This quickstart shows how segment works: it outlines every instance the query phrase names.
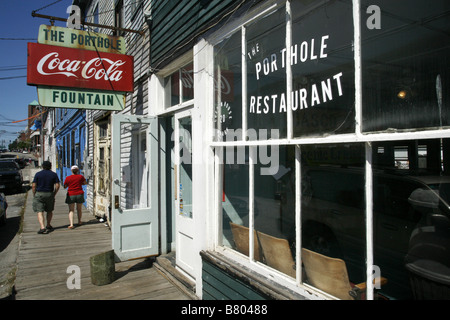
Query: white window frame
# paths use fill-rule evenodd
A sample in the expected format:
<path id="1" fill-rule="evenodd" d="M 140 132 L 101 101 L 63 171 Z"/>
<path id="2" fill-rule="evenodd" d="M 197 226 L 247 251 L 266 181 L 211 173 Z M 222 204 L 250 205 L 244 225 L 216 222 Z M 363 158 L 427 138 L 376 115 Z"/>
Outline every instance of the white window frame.
<path id="1" fill-rule="evenodd" d="M 300 183 L 301 179 L 300 160 L 300 146 L 314 144 L 357 143 L 363 143 L 365 148 L 366 232 L 366 276 L 367 290 L 366 297 L 369 301 L 374 299 L 373 270 L 373 235 L 372 162 L 372 142 L 387 141 L 450 138 L 450 129 L 437 129 L 425 130 L 411 129 L 411 131 L 363 133 L 361 125 L 362 121 L 361 30 L 363 23 L 360 18 L 362 14 L 360 0 L 353 0 L 355 91 L 355 132 L 323 137 L 293 137 L 291 95 L 287 94 L 287 139 L 246 141 L 244 133 L 240 141 L 216 141 L 212 137 L 209 147 L 215 151 L 214 201 L 213 234 L 214 250 L 221 253 L 230 258 L 270 279 L 275 280 L 282 285 L 311 299 L 335 299 L 335 298 L 309 285 L 302 283 L 301 274 L 301 210 Z M 259 146 L 270 146 L 273 145 L 294 145 L 296 150 L 295 154 L 296 172 L 296 253 L 296 280 L 253 260 L 254 205 L 254 179 L 252 150 Z M 223 148 L 229 146 L 237 147 L 244 146 L 249 147 L 250 158 L 249 175 L 249 206 L 250 252 L 249 257 L 245 257 L 234 250 L 221 245 L 222 234 L 221 211 L 221 193 L 222 187 L 220 173 L 220 161 Z M 242 127 L 243 133 L 247 129 L 246 122 L 247 92 L 246 47 L 246 26 L 252 22 L 286 4 L 286 45 L 289 49 L 292 42 L 291 25 L 292 27 L 290 0 L 283 1 L 275 0 L 266 2 L 254 11 L 235 21 L 209 37 L 208 41 L 212 48 L 225 38 L 240 30 L 242 39 Z M 287 92 L 291 92 L 292 78 L 292 70 L 290 64 L 286 64 Z M 214 56 L 210 54 L 203 57 L 214 62 Z M 287 50 L 287 61 L 290 61 L 290 50 Z M 211 132 L 215 124 L 210 118 Z"/>

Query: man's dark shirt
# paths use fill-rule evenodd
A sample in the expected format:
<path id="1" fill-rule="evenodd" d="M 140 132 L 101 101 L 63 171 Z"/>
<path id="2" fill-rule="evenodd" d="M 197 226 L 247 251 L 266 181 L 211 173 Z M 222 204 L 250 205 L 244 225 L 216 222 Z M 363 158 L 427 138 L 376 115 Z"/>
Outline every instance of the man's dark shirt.
<path id="1" fill-rule="evenodd" d="M 36 183 L 36 191 L 39 192 L 53 192 L 54 190 L 54 184 L 56 183 L 60 183 L 60 181 L 56 173 L 50 170 L 43 170 L 38 172 L 37 172 L 34 177 L 33 183 Z"/>

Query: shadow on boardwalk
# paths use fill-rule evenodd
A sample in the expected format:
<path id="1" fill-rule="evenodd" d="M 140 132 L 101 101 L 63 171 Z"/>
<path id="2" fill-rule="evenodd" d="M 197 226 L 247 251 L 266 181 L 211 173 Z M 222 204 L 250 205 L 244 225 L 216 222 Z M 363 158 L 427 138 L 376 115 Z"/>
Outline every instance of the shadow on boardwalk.
<path id="1" fill-rule="evenodd" d="M 86 209 L 83 213 L 84 224 L 72 230 L 68 229 L 68 207 L 64 202 L 66 191 L 61 189 L 57 196 L 55 209 L 52 221 L 53 230 L 47 234 L 37 234 L 39 227 L 37 216 L 32 210 L 33 194 L 29 191 L 26 203 L 23 225 L 23 231 L 21 235 L 15 286 L 15 300 L 22 300 L 121 300 L 125 299 L 144 300 L 189 300 L 190 298 L 163 276 L 153 265 L 153 259 L 143 259 L 120 263 L 116 263 L 116 279 L 110 284 L 102 286 L 96 286 L 91 283 L 90 272 L 90 257 L 106 251 L 111 250 L 111 232 L 108 227 L 98 221 Z M 67 283 L 72 284 L 72 272 L 67 269 L 72 266 L 79 267 L 81 278 L 80 289 L 69 289 Z"/>

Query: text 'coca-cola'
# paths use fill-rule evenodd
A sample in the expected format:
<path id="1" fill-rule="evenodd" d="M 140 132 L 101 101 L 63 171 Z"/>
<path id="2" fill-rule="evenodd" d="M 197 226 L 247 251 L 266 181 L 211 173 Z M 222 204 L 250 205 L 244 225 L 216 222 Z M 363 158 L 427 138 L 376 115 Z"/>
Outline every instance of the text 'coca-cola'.
<path id="1" fill-rule="evenodd" d="M 31 85 L 82 88 L 121 92 L 133 92 L 133 66 L 134 60 L 132 56 L 127 55 L 107 53 L 48 45 L 33 43 L 28 43 L 28 53 L 27 84 Z"/>

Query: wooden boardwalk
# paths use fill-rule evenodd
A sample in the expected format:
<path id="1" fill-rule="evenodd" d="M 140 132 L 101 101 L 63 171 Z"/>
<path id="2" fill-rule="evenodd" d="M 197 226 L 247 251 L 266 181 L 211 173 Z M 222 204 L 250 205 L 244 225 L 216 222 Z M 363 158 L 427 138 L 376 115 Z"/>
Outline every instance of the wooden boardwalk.
<path id="1" fill-rule="evenodd" d="M 39 227 L 36 214 L 32 210 L 32 192 L 28 192 L 21 237 L 15 286 L 16 294 L 14 299 L 19 300 L 120 300 L 130 299 L 139 300 L 189 300 L 190 298 L 152 266 L 153 260 L 145 259 L 116 263 L 116 280 L 110 284 L 102 286 L 92 285 L 90 275 L 90 257 L 111 249 L 111 233 L 108 227 L 98 221 L 86 210 L 83 214 L 83 220 L 85 224 L 72 230 L 68 230 L 68 207 L 64 202 L 65 190 L 60 190 L 57 196 L 56 205 L 52 222 L 53 231 L 45 235 L 37 234 Z M 81 289 L 69 289 L 67 283 L 69 278 L 73 275 L 70 266 L 75 266 L 79 267 L 81 278 Z M 68 284 L 75 284 L 73 280 Z"/>

